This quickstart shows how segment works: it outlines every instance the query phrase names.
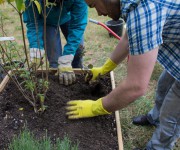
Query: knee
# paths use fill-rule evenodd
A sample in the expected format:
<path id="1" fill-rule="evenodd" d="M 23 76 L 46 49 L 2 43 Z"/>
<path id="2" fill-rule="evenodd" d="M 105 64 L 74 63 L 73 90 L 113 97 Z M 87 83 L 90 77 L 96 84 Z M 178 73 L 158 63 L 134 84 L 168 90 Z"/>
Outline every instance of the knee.
<path id="1" fill-rule="evenodd" d="M 86 47 L 82 44 L 80 44 L 77 51 L 82 52 L 83 52 L 83 51 L 85 48 Z"/>
<path id="2" fill-rule="evenodd" d="M 81 58 L 82 57 L 84 52 L 84 47 L 85 49 L 84 45 L 82 45 L 80 44 L 75 54 L 75 57 Z"/>
<path id="3" fill-rule="evenodd" d="M 165 138 L 169 138 L 175 135 L 176 133 L 177 123 L 177 119 L 174 117 L 167 114 L 169 113 L 163 112 L 165 113 L 161 113 L 160 116 L 160 123 L 161 131 L 162 135 L 161 133 L 161 138 L 159 139 L 165 140 Z"/>

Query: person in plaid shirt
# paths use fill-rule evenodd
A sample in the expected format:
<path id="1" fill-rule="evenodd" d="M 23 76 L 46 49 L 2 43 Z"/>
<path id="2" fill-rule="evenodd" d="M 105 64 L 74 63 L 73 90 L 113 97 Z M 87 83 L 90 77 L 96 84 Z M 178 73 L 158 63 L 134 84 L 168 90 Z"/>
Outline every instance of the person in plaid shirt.
<path id="1" fill-rule="evenodd" d="M 91 80 L 95 80 L 99 75 L 103 75 L 111 71 L 129 55 L 129 59 L 126 78 L 120 82 L 120 84 L 110 93 L 106 96 L 95 101 L 91 100 L 74 100 L 67 103 L 67 114 L 69 119 L 74 119 L 92 117 L 100 115 L 110 114 L 110 113 L 123 108 L 133 102 L 141 96 L 144 95 L 147 90 L 149 81 L 155 64 L 157 59 L 161 63 L 164 69 L 159 79 L 156 94 L 156 99 L 154 108 L 146 115 L 142 116 L 139 116 L 133 120 L 134 124 L 146 125 L 147 124 L 156 125 L 156 129 L 152 137 L 146 146 L 146 150 L 167 150 L 172 149 L 176 141 L 180 136 L 180 0 L 120 0 L 120 7 L 122 12 L 122 16 L 126 16 L 126 21 L 127 29 L 124 35 L 110 57 L 102 67 L 94 68 L 91 71 L 93 75 Z M 114 2 L 119 0 L 110 1 L 112 0 L 85 0 L 90 7 L 95 7 L 99 15 L 107 15 L 112 18 L 114 18 L 111 13 L 115 8 L 109 11 L 110 2 L 114 3 Z"/>

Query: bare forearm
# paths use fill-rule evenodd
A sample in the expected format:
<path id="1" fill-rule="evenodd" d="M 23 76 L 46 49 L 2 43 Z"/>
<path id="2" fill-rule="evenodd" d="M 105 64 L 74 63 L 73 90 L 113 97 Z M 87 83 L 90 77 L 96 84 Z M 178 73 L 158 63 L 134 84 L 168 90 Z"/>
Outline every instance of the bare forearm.
<path id="1" fill-rule="evenodd" d="M 134 101 L 139 97 L 141 96 L 146 92 L 151 75 L 156 61 L 158 52 L 158 48 L 156 48 L 144 54 L 135 56 L 130 56 L 130 58 L 128 64 L 127 77 L 109 94 L 105 97 L 103 99 L 103 105 L 106 110 L 110 112 L 120 109 L 126 106 L 130 103 Z"/>
<path id="2" fill-rule="evenodd" d="M 106 110 L 110 112 L 113 112 L 117 110 L 121 109 L 125 107 L 129 104 L 134 101 L 140 96 L 143 94 L 139 88 L 135 86 L 133 87 L 130 83 L 132 82 L 130 81 L 125 80 L 123 81 L 119 84 L 117 88 L 116 88 L 109 94 L 105 97 L 103 99 L 103 105 Z"/>
<path id="3" fill-rule="evenodd" d="M 116 48 L 112 53 L 110 57 L 111 60 L 117 64 L 121 63 L 127 56 L 129 52 L 128 47 L 128 38 L 126 33 L 125 33 L 121 40 L 119 42 Z"/>

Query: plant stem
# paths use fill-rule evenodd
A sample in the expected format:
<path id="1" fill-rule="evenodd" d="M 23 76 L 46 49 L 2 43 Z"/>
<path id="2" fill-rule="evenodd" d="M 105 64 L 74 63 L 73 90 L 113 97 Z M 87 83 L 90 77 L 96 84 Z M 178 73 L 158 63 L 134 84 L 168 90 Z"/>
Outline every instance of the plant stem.
<path id="1" fill-rule="evenodd" d="M 34 103 L 34 110 L 36 114 L 37 112 L 36 101 L 36 97 L 35 99 L 34 94 L 32 90 L 31 93 Z"/>
<path id="2" fill-rule="evenodd" d="M 9 57 L 5 51 L 2 45 L 0 43 L 0 46 L 2 50 L 4 55 L 6 55 L 6 56 L 11 63 L 12 61 L 11 57 L 10 59 Z M 14 64 L 13 68 L 14 66 L 17 71 L 18 69 Z M 4 62 L 6 61 L 4 60 L 3 60 Z"/>
<path id="3" fill-rule="evenodd" d="M 30 68 L 28 57 L 28 54 L 26 46 L 25 38 L 24 29 L 22 17 L 22 13 L 19 13 L 21 25 L 22 32 L 23 38 L 24 47 L 24 51 L 26 56 L 28 67 L 29 70 Z M 30 77 L 33 82 L 36 83 L 33 78 L 31 73 L 30 72 Z M 35 86 L 34 92 L 35 90 L 35 95 L 37 95 L 37 90 Z"/>
<path id="4" fill-rule="evenodd" d="M 44 0 L 44 46 L 45 54 L 46 58 L 45 56 L 46 64 L 46 81 L 48 81 L 48 64 L 47 60 L 48 62 L 47 57 L 47 53 L 46 40 L 46 0 Z"/>
<path id="5" fill-rule="evenodd" d="M 44 46 L 45 54 L 46 58 L 45 56 L 46 64 L 46 78 L 44 82 L 47 81 L 48 83 L 48 66 L 47 53 L 46 40 L 46 0 L 44 0 Z M 43 86 L 43 91 L 45 93 L 43 93 L 45 97 L 46 93 L 46 88 L 47 87 Z"/>
<path id="6" fill-rule="evenodd" d="M 24 29 L 22 18 L 22 13 L 19 13 L 21 25 L 21 27 L 23 38 L 24 50 L 27 61 L 28 68 L 30 68 L 30 66 L 28 58 L 28 54 L 26 46 L 25 38 Z"/>
<path id="7" fill-rule="evenodd" d="M 30 99 L 29 97 L 28 99 L 28 97 L 24 92 L 22 88 L 19 84 L 19 83 L 15 81 L 12 77 L 5 69 L 1 63 L 0 66 L 1 67 L 2 67 L 4 71 L 14 83 L 22 94 L 34 108 L 34 104 Z"/>

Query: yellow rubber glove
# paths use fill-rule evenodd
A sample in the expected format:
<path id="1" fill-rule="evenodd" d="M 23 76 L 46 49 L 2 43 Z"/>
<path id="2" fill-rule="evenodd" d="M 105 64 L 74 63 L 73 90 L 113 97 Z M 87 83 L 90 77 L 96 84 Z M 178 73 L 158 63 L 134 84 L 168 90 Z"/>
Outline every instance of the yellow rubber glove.
<path id="1" fill-rule="evenodd" d="M 102 67 L 94 67 L 91 69 L 92 77 L 93 78 L 88 77 L 91 76 L 89 74 L 87 75 L 85 80 L 87 81 L 89 79 L 92 81 L 96 80 L 97 77 L 101 75 L 105 75 L 107 73 L 111 71 L 117 67 L 117 64 L 113 62 L 109 57 L 108 59 Z"/>
<path id="2" fill-rule="evenodd" d="M 60 57 L 59 57 L 58 61 L 59 65 L 58 70 L 59 74 L 59 78 L 60 84 L 68 85 L 73 84 L 76 80 L 76 78 L 71 64 L 74 57 L 73 55 L 65 55 Z"/>
<path id="3" fill-rule="evenodd" d="M 65 114 L 68 115 L 68 119 L 74 119 L 85 118 L 92 117 L 100 115 L 111 114 L 110 112 L 106 111 L 103 107 L 102 102 L 102 98 L 99 99 L 95 101 L 91 100 L 80 100 L 70 101 L 67 103 L 67 107 L 66 108 L 68 112 Z"/>

